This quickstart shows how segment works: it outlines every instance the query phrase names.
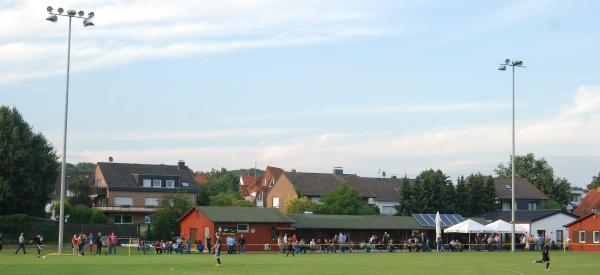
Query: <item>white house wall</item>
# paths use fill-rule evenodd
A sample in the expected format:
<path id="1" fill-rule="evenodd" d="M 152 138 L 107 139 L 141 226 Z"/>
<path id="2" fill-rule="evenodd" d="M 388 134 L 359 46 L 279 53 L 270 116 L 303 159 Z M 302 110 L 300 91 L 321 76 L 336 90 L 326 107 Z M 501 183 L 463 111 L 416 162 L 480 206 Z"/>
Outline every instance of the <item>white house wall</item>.
<path id="1" fill-rule="evenodd" d="M 395 208 L 395 207 L 397 204 L 397 202 L 393 201 L 377 201 L 376 199 L 375 203 L 378 208 L 379 208 L 381 216 L 382 215 L 395 215 L 397 212 Z"/>
<path id="2" fill-rule="evenodd" d="M 567 239 L 567 229 L 563 226 L 576 220 L 577 219 L 563 213 L 559 213 L 540 220 L 534 221 L 536 222 L 531 223 L 531 234 L 536 235 L 538 230 L 546 230 L 546 238 L 550 238 L 556 242 L 557 237 L 556 233 L 559 229 L 563 231 L 563 239 Z"/>

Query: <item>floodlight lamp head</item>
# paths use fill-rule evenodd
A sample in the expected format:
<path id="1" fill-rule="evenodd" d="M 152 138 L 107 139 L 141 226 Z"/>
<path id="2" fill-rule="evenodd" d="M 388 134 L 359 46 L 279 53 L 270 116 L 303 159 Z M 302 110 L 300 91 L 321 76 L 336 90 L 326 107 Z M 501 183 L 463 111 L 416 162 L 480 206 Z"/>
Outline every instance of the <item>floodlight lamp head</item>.
<path id="1" fill-rule="evenodd" d="M 51 22 L 56 23 L 58 19 L 58 17 L 56 15 L 52 14 L 50 15 L 45 19 Z"/>
<path id="2" fill-rule="evenodd" d="M 83 26 L 86 27 L 94 26 L 94 23 L 89 19 L 85 19 L 83 22 Z"/>
<path id="3" fill-rule="evenodd" d="M 79 11 L 78 14 L 79 17 L 83 17 L 85 15 L 84 11 Z"/>
<path id="4" fill-rule="evenodd" d="M 506 65 L 510 64 L 510 59 L 505 59 L 505 63 Z"/>
<path id="5" fill-rule="evenodd" d="M 64 11 L 65 10 L 61 7 L 59 7 L 57 11 L 58 11 L 59 14 L 62 14 Z"/>
<path id="6" fill-rule="evenodd" d="M 523 63 L 523 61 L 517 60 L 513 60 L 512 63 L 513 66 L 521 66 Z"/>
<path id="7" fill-rule="evenodd" d="M 47 9 L 48 12 L 52 12 L 53 10 L 54 9 L 50 6 L 48 6 Z"/>
<path id="8" fill-rule="evenodd" d="M 74 10 L 68 10 L 67 13 L 68 16 L 74 16 L 78 13 Z"/>
<path id="9" fill-rule="evenodd" d="M 502 71 L 506 71 L 506 65 L 500 65 L 498 69 L 498 70 Z"/>
<path id="10" fill-rule="evenodd" d="M 93 13 L 95 12 L 89 12 L 88 14 L 88 18 L 91 19 L 93 18 L 95 14 Z"/>

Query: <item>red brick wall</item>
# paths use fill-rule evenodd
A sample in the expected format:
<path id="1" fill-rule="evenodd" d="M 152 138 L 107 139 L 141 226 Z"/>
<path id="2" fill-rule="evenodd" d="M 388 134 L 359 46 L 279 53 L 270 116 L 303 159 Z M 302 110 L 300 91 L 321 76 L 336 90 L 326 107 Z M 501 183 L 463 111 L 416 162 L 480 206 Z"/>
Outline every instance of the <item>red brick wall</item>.
<path id="1" fill-rule="evenodd" d="M 600 243 L 593 243 L 593 231 L 600 231 L 600 215 L 592 215 L 573 224 L 568 227 L 569 233 L 570 242 L 569 249 L 573 251 L 595 251 L 600 252 Z M 585 243 L 580 243 L 579 236 L 579 231 L 585 231 Z"/>

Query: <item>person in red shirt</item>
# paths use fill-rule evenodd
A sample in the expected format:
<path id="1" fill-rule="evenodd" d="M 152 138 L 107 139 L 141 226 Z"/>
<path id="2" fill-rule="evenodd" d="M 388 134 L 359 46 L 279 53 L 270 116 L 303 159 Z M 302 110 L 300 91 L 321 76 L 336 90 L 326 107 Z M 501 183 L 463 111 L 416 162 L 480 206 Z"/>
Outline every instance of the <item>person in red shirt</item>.
<path id="1" fill-rule="evenodd" d="M 72 254 L 75 255 L 75 252 L 78 247 L 78 236 L 75 234 L 74 234 L 71 240 L 72 246 Z"/>

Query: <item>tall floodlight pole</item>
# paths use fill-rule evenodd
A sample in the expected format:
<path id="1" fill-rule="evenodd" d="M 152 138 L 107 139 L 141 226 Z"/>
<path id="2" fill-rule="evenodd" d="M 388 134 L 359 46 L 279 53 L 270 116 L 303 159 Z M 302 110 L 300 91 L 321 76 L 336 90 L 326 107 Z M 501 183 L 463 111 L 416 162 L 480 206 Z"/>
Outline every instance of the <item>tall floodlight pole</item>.
<path id="1" fill-rule="evenodd" d="M 69 10 L 63 15 L 64 9 L 62 8 L 58 8 L 57 13 L 53 13 L 53 8 L 49 5 L 46 10 L 50 15 L 45 19 L 51 22 L 56 23 L 58 20 L 58 16 L 65 16 L 69 18 L 67 57 L 66 89 L 65 98 L 64 127 L 62 160 L 61 175 L 60 198 L 59 230 L 58 241 L 58 253 L 62 255 L 63 251 L 64 217 L 65 178 L 66 155 L 67 135 L 68 102 L 69 88 L 70 64 L 71 36 L 71 32 L 72 18 L 78 18 L 83 19 L 83 26 L 88 27 L 94 25 L 91 20 L 94 16 L 94 12 L 89 12 L 87 18 L 83 11 L 76 12 L 75 10 Z"/>
<path id="2" fill-rule="evenodd" d="M 502 71 L 506 71 L 507 66 L 512 67 L 512 145 L 511 168 L 512 166 L 511 175 L 511 200 L 512 198 L 511 207 L 511 251 L 514 252 L 515 250 L 515 212 L 516 208 L 515 195 L 515 157 L 516 159 L 515 150 L 515 67 L 523 67 L 523 61 L 519 60 L 515 60 L 505 59 L 505 62 L 499 66 L 498 70 Z"/>

